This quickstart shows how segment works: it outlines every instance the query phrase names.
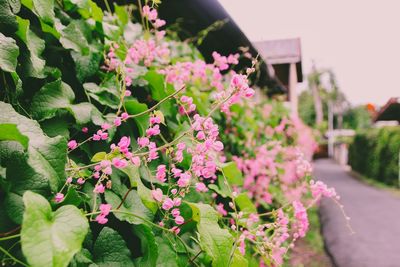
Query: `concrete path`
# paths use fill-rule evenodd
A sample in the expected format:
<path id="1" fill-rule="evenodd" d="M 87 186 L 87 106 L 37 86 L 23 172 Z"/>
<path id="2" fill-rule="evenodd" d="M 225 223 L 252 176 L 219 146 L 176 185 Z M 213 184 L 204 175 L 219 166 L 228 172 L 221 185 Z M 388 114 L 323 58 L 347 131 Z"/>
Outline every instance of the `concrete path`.
<path id="1" fill-rule="evenodd" d="M 329 185 L 335 187 L 337 192 L 342 197 L 340 201 L 344 206 L 347 215 L 351 218 L 350 223 L 355 233 L 352 235 L 346 225 L 346 221 L 339 207 L 331 199 L 325 199 L 321 200 L 320 215 L 323 234 L 327 250 L 336 266 L 341 267 L 400 267 L 400 198 L 393 195 L 389 192 L 374 188 L 354 179 L 341 167 L 330 160 L 317 160 L 314 165 L 314 171 L 316 178 L 323 181 Z"/>

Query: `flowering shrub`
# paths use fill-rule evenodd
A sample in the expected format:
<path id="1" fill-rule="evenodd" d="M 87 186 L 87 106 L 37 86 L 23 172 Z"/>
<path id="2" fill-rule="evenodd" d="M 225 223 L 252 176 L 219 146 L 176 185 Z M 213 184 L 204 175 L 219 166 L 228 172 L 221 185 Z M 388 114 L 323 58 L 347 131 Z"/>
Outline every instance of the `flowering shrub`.
<path id="1" fill-rule="evenodd" d="M 138 7 L 142 23 L 133 23 L 130 17 L 133 7 L 113 6 L 114 12 L 104 12 L 92 1 L 66 1 L 43 5 L 41 1 L 23 1 L 23 7 L 10 0 L 0 7 L 9 19 L 2 24 L 0 65 L 4 79 L 4 102 L 0 102 L 1 218 L 1 250 L 4 254 L 3 263 L 37 266 L 259 266 L 280 266 L 287 252 L 298 238 L 304 237 L 308 228 L 307 209 L 323 196 L 336 198 L 336 192 L 321 182 L 312 182 L 310 161 L 315 145 L 311 133 L 297 118 L 291 118 L 281 103 L 269 101 L 249 85 L 248 77 L 255 71 L 256 62 L 241 74 L 231 68 L 238 63 L 240 55 L 223 55 L 213 52 L 214 63 L 205 63 L 193 46 L 169 38 L 163 28 L 165 24 L 153 6 Z"/>

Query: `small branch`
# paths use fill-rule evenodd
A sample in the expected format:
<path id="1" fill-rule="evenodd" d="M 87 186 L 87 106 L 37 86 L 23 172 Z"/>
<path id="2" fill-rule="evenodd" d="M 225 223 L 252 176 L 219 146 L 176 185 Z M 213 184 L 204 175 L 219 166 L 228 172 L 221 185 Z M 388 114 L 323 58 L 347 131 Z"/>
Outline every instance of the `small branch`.
<path id="1" fill-rule="evenodd" d="M 4 237 L 14 233 L 20 230 L 21 228 L 21 226 L 19 226 L 14 229 L 4 233 L 0 233 L 0 237 Z"/>
<path id="2" fill-rule="evenodd" d="M 189 259 L 189 263 L 193 264 L 195 259 L 204 251 L 202 250 L 201 250 L 191 259 Z"/>
<path id="3" fill-rule="evenodd" d="M 132 190 L 133 189 L 132 187 L 130 188 L 129 189 L 125 194 L 122 200 L 121 201 L 121 202 L 116 209 L 117 210 L 121 209 L 120 208 L 123 204 L 129 194 Z"/>
<path id="4" fill-rule="evenodd" d="M 166 97 L 160 101 L 152 107 L 151 108 L 139 113 L 132 115 L 129 116 L 129 118 L 133 118 L 138 117 L 151 112 L 154 110 L 163 103 L 169 99 L 173 97 L 186 88 L 184 87 L 186 86 L 182 86 L 179 90 L 176 91 L 172 94 Z"/>

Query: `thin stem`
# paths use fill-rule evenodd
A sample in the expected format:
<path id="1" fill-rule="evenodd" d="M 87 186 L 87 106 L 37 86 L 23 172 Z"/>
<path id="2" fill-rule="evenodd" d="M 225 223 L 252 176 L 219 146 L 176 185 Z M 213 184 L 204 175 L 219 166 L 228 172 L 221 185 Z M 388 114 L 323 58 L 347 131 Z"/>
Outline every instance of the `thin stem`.
<path id="1" fill-rule="evenodd" d="M 133 189 L 132 187 L 130 188 L 129 189 L 125 194 L 122 200 L 121 201 L 121 202 L 116 209 L 119 210 L 120 208 L 123 204 L 129 194 L 132 190 Z"/>
<path id="2" fill-rule="evenodd" d="M 0 251 L 2 252 L 9 257 L 15 262 L 23 266 L 28 266 L 26 267 L 30 266 L 25 263 L 21 261 L 13 256 L 6 250 L 2 247 L 0 245 Z"/>
<path id="3" fill-rule="evenodd" d="M 4 233 L 0 233 L 0 238 L 2 236 L 6 236 L 13 233 L 19 231 L 17 230 L 21 229 L 21 226 L 20 226 L 16 227 L 16 228 Z"/>
<path id="4" fill-rule="evenodd" d="M 20 237 L 20 234 L 16 234 L 16 235 L 9 236 L 1 238 L 0 237 L 0 241 L 3 241 L 15 238 Z"/>
<path id="5" fill-rule="evenodd" d="M 184 87 L 186 86 L 182 86 L 179 90 L 176 91 L 172 94 L 164 98 L 152 107 L 142 112 L 135 114 L 129 116 L 129 118 L 133 118 L 138 117 L 151 112 L 154 110 L 163 103 L 169 99 L 173 97 L 186 88 Z"/>

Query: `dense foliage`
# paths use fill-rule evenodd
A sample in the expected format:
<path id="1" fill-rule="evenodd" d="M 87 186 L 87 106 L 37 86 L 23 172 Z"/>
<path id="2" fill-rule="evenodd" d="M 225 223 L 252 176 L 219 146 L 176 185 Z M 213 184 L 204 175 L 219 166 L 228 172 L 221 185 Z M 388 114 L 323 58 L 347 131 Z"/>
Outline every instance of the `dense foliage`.
<path id="1" fill-rule="evenodd" d="M 370 129 L 367 131 L 361 131 L 357 133 L 349 148 L 349 163 L 354 170 L 369 178 L 371 178 L 390 185 L 399 185 L 399 165 L 400 143 L 400 131 L 399 127 L 386 127 L 378 129 Z"/>
<path id="2" fill-rule="evenodd" d="M 32 0 L 14 1 L 1 0 L 0 64 L 2 79 L 0 110 L 0 190 L 0 249 L 3 254 L 1 263 L 36 266 L 275 266 L 282 264 L 284 257 L 297 239 L 304 236 L 308 228 L 307 209 L 322 196 L 336 197 L 334 190 L 319 182 L 310 181 L 311 166 L 309 162 L 315 146 L 310 130 L 296 118 L 291 118 L 281 103 L 270 102 L 248 85 L 248 78 L 255 70 L 256 62 L 240 75 L 231 69 L 243 55 L 222 55 L 213 52 L 214 62 L 207 64 L 193 46 L 165 35 L 164 24 L 152 6 L 112 6 L 113 11 L 103 11 L 91 0 L 38 1 Z M 132 20 L 132 12 L 140 13 L 140 22 Z"/>

